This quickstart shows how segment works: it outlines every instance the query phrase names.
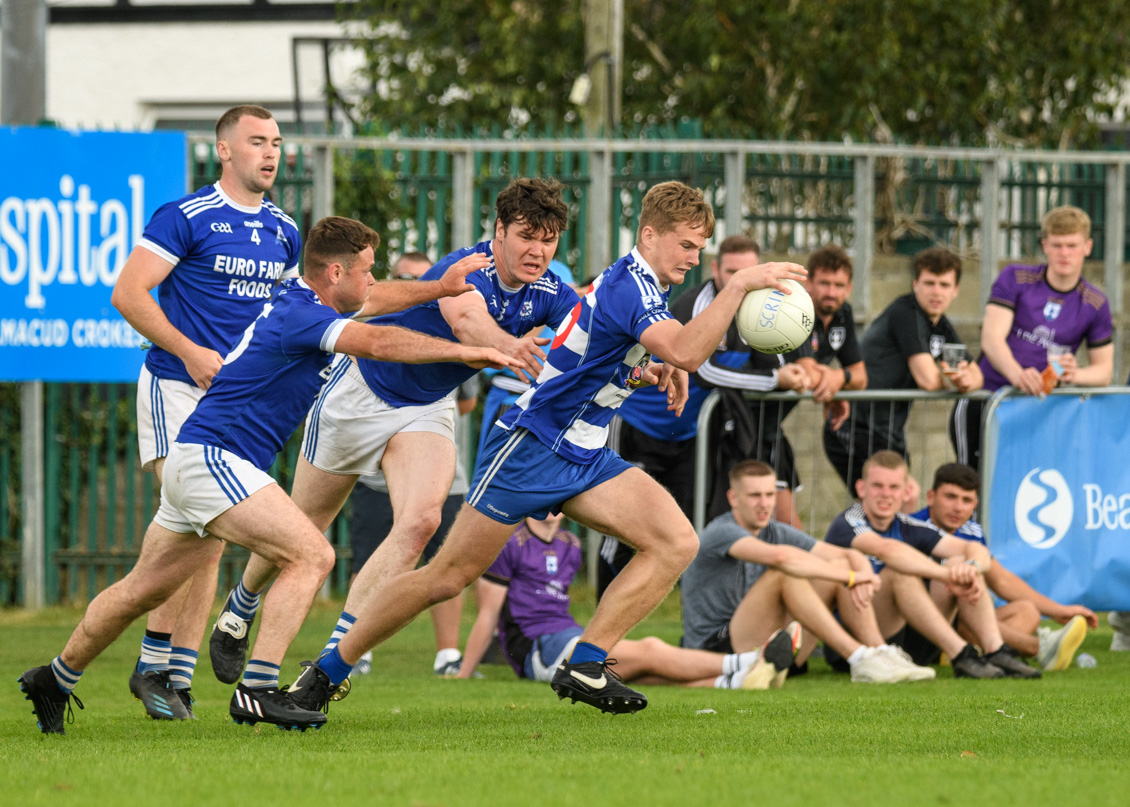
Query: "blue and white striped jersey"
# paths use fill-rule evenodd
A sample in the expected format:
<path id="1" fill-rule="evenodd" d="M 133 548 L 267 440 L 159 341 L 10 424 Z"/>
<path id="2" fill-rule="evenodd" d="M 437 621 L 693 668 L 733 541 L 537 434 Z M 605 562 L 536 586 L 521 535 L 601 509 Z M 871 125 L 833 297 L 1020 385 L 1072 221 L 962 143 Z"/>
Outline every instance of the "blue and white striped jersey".
<path id="1" fill-rule="evenodd" d="M 598 277 L 558 331 L 544 367 L 532 389 L 523 394 L 499 422 L 501 428 L 526 428 L 555 453 L 573 462 L 584 464 L 596 459 L 605 445 L 609 420 L 638 383 L 651 357 L 640 341 L 643 332 L 652 325 L 673 318 L 667 307 L 669 289 L 664 287 L 636 249 L 613 264 Z"/>
<path id="2" fill-rule="evenodd" d="M 222 368 L 178 434 L 177 442 L 219 447 L 240 456 L 266 472 L 276 455 L 304 418 L 318 393 L 329 376 L 337 338 L 349 320 L 324 303 L 300 277 L 283 281 L 270 301 L 260 306 L 260 315 L 247 326 L 238 344 L 227 354 Z"/>
<path id="3" fill-rule="evenodd" d="M 466 279 L 476 290 L 485 300 L 487 309 L 499 327 L 508 334 L 522 336 L 541 325 L 549 325 L 555 329 L 565 320 L 578 300 L 578 295 L 552 272 L 546 272 L 538 281 L 517 289 L 509 288 L 500 283 L 493 261 L 490 265 L 469 275 Z M 478 371 L 457 361 L 426 364 L 408 364 L 362 359 L 358 363 L 367 384 L 380 399 L 395 407 L 421 405 L 440 400 Z M 430 301 L 400 312 L 371 319 L 370 324 L 395 325 L 451 341 L 457 341 L 450 326 L 442 315 L 437 301 Z M 439 279 L 452 264 L 472 253 L 482 253 L 492 257 L 491 242 L 487 240 L 451 253 L 438 262 L 422 276 L 422 280 Z"/>
<path id="4" fill-rule="evenodd" d="M 302 239 L 294 221 L 267 199 L 257 208 L 238 204 L 226 195 L 217 183 L 157 209 L 137 243 L 175 266 L 158 288 L 158 302 L 171 324 L 192 341 L 225 355 L 251 321 L 257 316 L 280 278 L 297 276 Z M 179 358 L 156 345 L 147 352 L 146 365 L 154 376 L 194 384 Z"/>

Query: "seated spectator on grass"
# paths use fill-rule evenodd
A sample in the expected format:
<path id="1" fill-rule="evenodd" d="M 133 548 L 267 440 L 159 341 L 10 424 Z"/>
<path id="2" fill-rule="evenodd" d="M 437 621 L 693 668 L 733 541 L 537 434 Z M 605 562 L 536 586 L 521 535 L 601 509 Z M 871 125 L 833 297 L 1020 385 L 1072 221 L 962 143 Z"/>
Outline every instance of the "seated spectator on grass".
<path id="1" fill-rule="evenodd" d="M 459 678 L 470 678 L 490 643 L 496 624 L 506 657 L 519 677 L 548 683 L 559 665 L 569 656 L 583 631 L 569 612 L 569 587 L 580 567 L 582 557 L 580 539 L 560 526 L 560 513 L 543 520 L 528 519 L 516 529 L 494 563 L 476 585 L 480 608 L 466 646 Z M 655 637 L 620 641 L 610 649 L 609 665 L 616 664 L 614 673 L 625 681 L 695 687 L 766 689 L 781 671 L 786 672 L 794 657 L 792 638 L 784 631 L 777 631 L 762 648 L 743 653 L 719 653 L 675 647 Z"/>
<path id="2" fill-rule="evenodd" d="M 872 455 L 863 465 L 862 477 L 855 485 L 859 502 L 837 517 L 827 530 L 826 541 L 835 546 L 855 548 L 872 557 L 872 564 L 883 583 L 873 602 L 881 634 L 892 642 L 908 623 L 951 658 L 955 677 L 991 678 L 1010 677 L 1038 678 L 1041 672 L 1025 664 L 1002 637 L 991 598 L 987 596 L 983 574 L 992 569 L 993 562 L 985 546 L 967 541 L 899 512 L 904 500 L 907 481 L 907 462 L 896 452 L 885 450 Z M 959 635 L 951 625 L 955 614 L 968 626 L 985 655 Z"/>
<path id="3" fill-rule="evenodd" d="M 728 498 L 732 510 L 714 519 L 701 533 L 699 554 L 684 574 L 681 586 L 685 645 L 720 652 L 742 652 L 752 649 L 795 617 L 809 634 L 824 641 L 849 661 L 853 682 L 890 683 L 934 678 L 934 670 L 913 665 L 907 657 L 883 641 L 871 602 L 881 583 L 862 553 L 821 542 L 786 524 L 772 520 L 775 507 L 776 476 L 771 466 L 761 461 L 749 460 L 737 464 L 730 472 Z M 805 643 L 797 659 L 802 665 L 815 640 Z M 833 607 L 839 610 L 843 625 L 832 614 Z"/>
<path id="4" fill-rule="evenodd" d="M 1003 640 L 1023 656 L 1034 657 L 1044 671 L 1066 670 L 1090 627 L 1097 628 L 1097 616 L 1089 609 L 1080 605 L 1063 605 L 1039 593 L 995 559 L 984 576 L 989 588 L 1005 603 L 995 610 Z M 915 518 L 937 527 L 954 536 L 987 546 L 981 525 L 975 520 L 981 478 L 970 466 L 958 463 L 940 465 L 936 471 L 931 489 L 927 491 L 927 507 L 914 514 Z M 1041 615 L 1045 615 L 1065 626 L 1056 630 L 1040 626 Z M 958 631 L 966 640 L 974 641 L 973 633 L 958 619 Z"/>

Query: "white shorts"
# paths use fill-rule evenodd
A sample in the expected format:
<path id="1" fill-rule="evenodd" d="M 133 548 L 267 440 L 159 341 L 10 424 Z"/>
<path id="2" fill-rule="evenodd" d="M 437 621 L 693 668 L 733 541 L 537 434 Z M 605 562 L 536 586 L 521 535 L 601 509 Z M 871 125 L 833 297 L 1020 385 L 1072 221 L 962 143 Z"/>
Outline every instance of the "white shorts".
<path id="1" fill-rule="evenodd" d="M 313 404 L 306 421 L 303 455 L 314 467 L 329 473 L 371 475 L 378 471 L 389 440 L 396 434 L 406 432 L 427 432 L 445 436 L 454 443 L 455 403 L 449 396 L 433 403 L 416 406 L 395 407 L 378 398 L 365 381 L 356 363 L 344 356 L 334 367 L 330 378 Z"/>
<path id="2" fill-rule="evenodd" d="M 156 378 L 143 364 L 139 377 L 136 402 L 138 441 L 143 469 L 152 472 L 155 460 L 165 457 L 185 421 L 206 392 L 194 384 L 189 384 L 176 380 Z"/>
<path id="3" fill-rule="evenodd" d="M 163 469 L 160 506 L 154 518 L 156 523 L 174 532 L 205 534 L 207 524 L 232 507 L 266 486 L 276 484 L 273 478 L 246 460 L 216 447 L 174 442 L 168 452 Z"/>

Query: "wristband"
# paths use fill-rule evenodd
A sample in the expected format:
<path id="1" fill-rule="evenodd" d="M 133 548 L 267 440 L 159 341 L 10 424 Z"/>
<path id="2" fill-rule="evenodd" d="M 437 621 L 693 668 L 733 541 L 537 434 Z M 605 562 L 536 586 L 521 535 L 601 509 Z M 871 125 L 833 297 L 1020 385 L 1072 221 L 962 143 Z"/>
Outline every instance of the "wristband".
<path id="1" fill-rule="evenodd" d="M 844 384 L 845 388 L 851 381 L 852 377 L 850 370 L 846 368 L 842 368 L 844 376 Z"/>
<path id="2" fill-rule="evenodd" d="M 855 583 L 855 574 L 854 570 L 849 570 L 849 579 L 846 585 L 850 589 L 854 587 Z"/>
<path id="3" fill-rule="evenodd" d="M 982 565 L 975 559 L 970 559 L 965 561 L 965 565 L 970 565 L 976 568 L 978 573 L 983 574 L 984 572 Z"/>

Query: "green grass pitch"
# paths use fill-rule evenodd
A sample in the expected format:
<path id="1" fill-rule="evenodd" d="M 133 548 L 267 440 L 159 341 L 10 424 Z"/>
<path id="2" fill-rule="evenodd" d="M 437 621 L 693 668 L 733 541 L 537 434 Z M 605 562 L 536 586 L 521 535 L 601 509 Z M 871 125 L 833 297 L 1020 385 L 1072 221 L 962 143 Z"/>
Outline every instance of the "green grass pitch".
<path id="1" fill-rule="evenodd" d="M 61 648 L 81 613 L 60 608 L 36 615 L 15 611 L 0 612 L 0 802 L 12 805 L 238 805 L 343 804 L 400 805 L 684 805 L 698 803 L 788 805 L 1124 805 L 1130 797 L 1130 653 L 1109 653 L 1110 630 L 1104 624 L 1089 635 L 1082 649 L 1098 658 L 1098 667 L 1046 675 L 1042 681 L 955 681 L 946 667 L 935 682 L 889 686 L 854 685 L 816 660 L 809 675 L 791 680 L 780 691 L 740 692 L 649 687 L 650 706 L 638 715 L 614 717 L 557 699 L 546 685 L 517 681 L 508 668 L 489 666 L 481 681 L 436 680 L 429 671 L 433 653 L 430 623 L 422 618 L 377 651 L 372 675 L 359 679 L 347 700 L 331 705 L 327 727 L 307 734 L 234 725 L 226 713 L 232 689 L 213 679 L 205 648 L 194 687 L 200 721 L 174 724 L 149 721 L 127 690 L 128 671 L 139 650 L 140 621 L 87 671 L 77 691 L 86 704 L 65 737 L 42 736 L 15 680 L 25 668 L 48 662 Z M 293 681 L 299 660 L 314 656 L 333 626 L 340 603 L 316 606 L 283 666 L 283 682 Z M 632 634 L 676 641 L 681 630 L 674 596 Z M 575 599 L 591 603 L 591 592 L 581 589 Z"/>

